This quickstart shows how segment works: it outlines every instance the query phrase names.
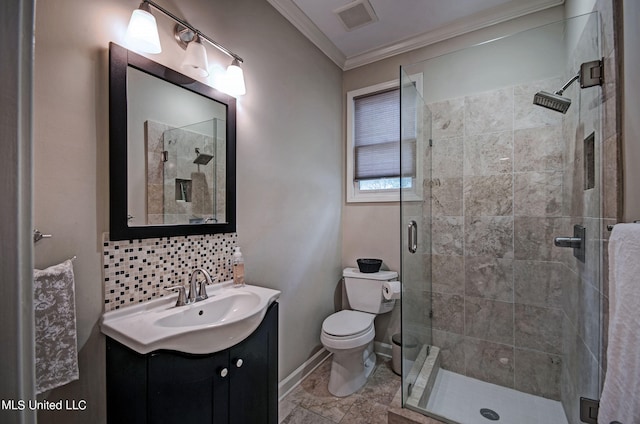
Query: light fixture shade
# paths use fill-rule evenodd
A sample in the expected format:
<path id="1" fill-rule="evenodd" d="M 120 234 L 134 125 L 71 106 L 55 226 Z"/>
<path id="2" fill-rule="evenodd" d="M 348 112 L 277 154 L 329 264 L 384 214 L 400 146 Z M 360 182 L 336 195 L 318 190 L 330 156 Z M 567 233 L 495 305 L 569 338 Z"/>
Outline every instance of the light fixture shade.
<path id="1" fill-rule="evenodd" d="M 136 9 L 132 13 L 126 35 L 126 41 L 129 47 L 135 50 L 146 53 L 157 54 L 161 52 L 161 48 L 157 26 L 155 18 L 150 12 L 140 9 Z"/>
<path id="2" fill-rule="evenodd" d="M 201 42 L 198 36 L 196 36 L 193 41 L 189 42 L 187 46 L 184 59 L 182 63 L 182 68 L 199 77 L 206 77 L 209 75 L 207 54 L 205 46 Z"/>
<path id="3" fill-rule="evenodd" d="M 233 96 L 240 96 L 246 94 L 246 89 L 243 72 L 237 59 L 234 59 L 231 65 L 227 68 L 226 75 L 226 84 L 227 86 L 225 91 L 229 94 Z"/>

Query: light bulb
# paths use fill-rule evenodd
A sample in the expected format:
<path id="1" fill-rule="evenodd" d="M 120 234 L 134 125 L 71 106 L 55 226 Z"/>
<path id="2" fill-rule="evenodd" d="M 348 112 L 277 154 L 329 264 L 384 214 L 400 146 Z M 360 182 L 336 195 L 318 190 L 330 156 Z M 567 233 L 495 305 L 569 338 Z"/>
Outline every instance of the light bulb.
<path id="1" fill-rule="evenodd" d="M 240 96 L 246 94 L 246 89 L 243 72 L 237 59 L 234 60 L 231 65 L 227 68 L 226 75 L 226 85 L 225 92 L 233 96 Z"/>
<path id="2" fill-rule="evenodd" d="M 207 54 L 205 46 L 201 42 L 197 35 L 187 46 L 184 59 L 182 63 L 182 67 L 189 72 L 199 77 L 206 77 L 209 75 Z"/>
<path id="3" fill-rule="evenodd" d="M 142 52 L 156 54 L 161 53 L 161 48 L 157 26 L 155 18 L 150 12 L 140 8 L 133 11 L 126 34 L 125 39 L 128 45 L 133 49 Z M 140 6 L 145 7 L 144 4 Z"/>

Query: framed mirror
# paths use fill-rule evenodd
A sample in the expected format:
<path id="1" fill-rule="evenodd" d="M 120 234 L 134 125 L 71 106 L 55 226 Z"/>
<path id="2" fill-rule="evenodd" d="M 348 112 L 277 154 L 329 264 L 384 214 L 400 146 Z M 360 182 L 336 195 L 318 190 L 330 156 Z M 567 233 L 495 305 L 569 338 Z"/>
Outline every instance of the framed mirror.
<path id="1" fill-rule="evenodd" d="M 110 47 L 110 149 L 110 240 L 121 240 L 185 235 L 235 232 L 236 102 L 235 98 L 111 42 Z"/>

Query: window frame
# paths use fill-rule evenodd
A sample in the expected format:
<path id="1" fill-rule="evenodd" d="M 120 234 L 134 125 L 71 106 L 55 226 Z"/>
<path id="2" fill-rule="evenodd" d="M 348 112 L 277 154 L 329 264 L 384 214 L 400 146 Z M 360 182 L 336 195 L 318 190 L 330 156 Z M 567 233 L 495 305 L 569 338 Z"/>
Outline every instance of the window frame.
<path id="1" fill-rule="evenodd" d="M 423 197 L 421 189 L 423 176 L 423 153 L 421 144 L 416 142 L 416 175 L 412 182 L 412 187 L 407 189 L 359 190 L 358 182 L 354 180 L 355 170 L 355 127 L 354 123 L 355 113 L 354 99 L 361 96 L 374 94 L 393 89 L 399 89 L 400 79 L 396 79 L 380 83 L 347 92 L 346 119 L 346 203 L 381 202 L 399 202 L 401 190 L 403 195 L 401 199 L 409 201 L 421 201 Z M 415 83 L 418 93 L 422 97 L 423 81 L 423 73 L 409 75 L 409 79 Z M 418 110 L 417 122 L 422 119 L 422 111 Z"/>

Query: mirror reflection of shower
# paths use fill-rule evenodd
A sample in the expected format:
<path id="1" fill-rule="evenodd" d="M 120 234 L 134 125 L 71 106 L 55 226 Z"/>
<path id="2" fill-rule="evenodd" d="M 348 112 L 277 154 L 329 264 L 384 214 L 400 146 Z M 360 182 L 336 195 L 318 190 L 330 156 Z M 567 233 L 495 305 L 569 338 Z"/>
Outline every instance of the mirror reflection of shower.
<path id="1" fill-rule="evenodd" d="M 147 172 L 147 220 L 154 224 L 207 224 L 225 222 L 226 210 L 225 194 L 226 180 L 226 153 L 225 142 L 226 134 L 224 121 L 214 119 L 178 127 L 165 123 L 147 121 L 148 152 L 159 151 L 161 155 L 149 154 Z"/>

